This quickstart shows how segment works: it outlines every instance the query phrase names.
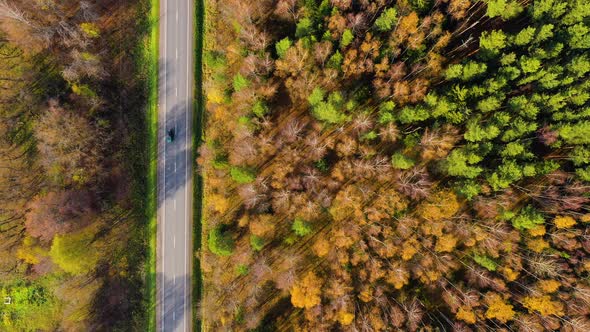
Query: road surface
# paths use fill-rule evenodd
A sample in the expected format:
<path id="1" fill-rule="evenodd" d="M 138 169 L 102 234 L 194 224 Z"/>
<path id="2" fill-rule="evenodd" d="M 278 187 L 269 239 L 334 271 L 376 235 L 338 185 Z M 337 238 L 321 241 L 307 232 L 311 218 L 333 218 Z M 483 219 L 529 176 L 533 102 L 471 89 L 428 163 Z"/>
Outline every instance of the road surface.
<path id="1" fill-rule="evenodd" d="M 159 43 L 159 94 L 158 133 L 158 210 L 157 309 L 157 331 L 192 331 L 191 295 L 192 219 L 192 141 L 191 134 L 193 95 L 193 19 L 194 9 L 192 0 L 160 0 Z M 175 128 L 175 138 L 173 142 L 166 142 L 167 130 Z"/>

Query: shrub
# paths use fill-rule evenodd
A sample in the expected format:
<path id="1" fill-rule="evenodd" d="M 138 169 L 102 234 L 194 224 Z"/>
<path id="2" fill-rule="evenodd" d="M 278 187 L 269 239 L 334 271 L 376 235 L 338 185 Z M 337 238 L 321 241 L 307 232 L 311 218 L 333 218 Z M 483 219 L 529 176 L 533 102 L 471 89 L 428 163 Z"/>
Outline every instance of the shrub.
<path id="1" fill-rule="evenodd" d="M 351 44 L 354 39 L 354 36 L 351 30 L 350 29 L 346 29 L 343 33 L 341 39 L 340 44 L 343 48 Z"/>
<path id="2" fill-rule="evenodd" d="M 295 219 L 292 225 L 292 229 L 295 233 L 297 235 L 302 237 L 307 235 L 311 233 L 312 229 L 311 225 L 304 220 L 300 218 L 295 218 Z"/>
<path id="3" fill-rule="evenodd" d="M 234 247 L 234 242 L 228 234 L 223 234 L 221 227 L 217 227 L 209 231 L 208 242 L 208 246 L 210 251 L 215 254 L 219 256 L 228 256 L 232 254 Z"/>
<path id="4" fill-rule="evenodd" d="M 536 29 L 533 27 L 528 27 L 526 28 L 521 30 L 516 36 L 514 40 L 514 43 L 519 46 L 521 46 L 526 45 L 532 41 L 535 35 Z"/>
<path id="5" fill-rule="evenodd" d="M 312 92 L 308 98 L 308 102 L 309 102 L 311 106 L 315 106 L 322 102 L 324 100 L 325 94 L 325 93 L 321 88 L 317 87 L 315 88 L 314 88 Z"/>
<path id="6" fill-rule="evenodd" d="M 227 66 L 227 60 L 224 54 L 217 52 L 213 51 L 209 51 L 204 54 L 204 60 L 205 66 L 214 70 L 220 70 L 218 71 L 224 70 Z"/>
<path id="7" fill-rule="evenodd" d="M 343 61 L 343 57 L 341 53 L 337 50 L 329 59 L 327 65 L 328 68 L 339 69 L 341 68 L 341 65 Z"/>
<path id="8" fill-rule="evenodd" d="M 89 228 L 77 233 L 61 235 L 56 235 L 53 240 L 49 254 L 53 261 L 66 272 L 76 275 L 83 275 L 92 271 L 98 262 L 100 257 L 99 252 L 92 247 L 92 243 L 95 235 L 92 229 Z"/>
<path id="9" fill-rule="evenodd" d="M 72 91 L 76 94 L 80 96 L 91 98 L 96 98 L 97 96 L 96 92 L 91 89 L 89 85 L 83 84 L 76 84 L 72 85 Z"/>
<path id="10" fill-rule="evenodd" d="M 483 32 L 480 38 L 480 46 L 488 55 L 493 56 L 498 55 L 502 49 L 507 46 L 506 39 L 506 35 L 501 31 L 497 30 L 493 30 L 490 32 Z"/>
<path id="11" fill-rule="evenodd" d="M 249 86 L 249 81 L 240 74 L 239 73 L 233 77 L 233 85 L 234 91 L 238 92 Z"/>
<path id="12" fill-rule="evenodd" d="M 481 192 L 481 186 L 476 182 L 471 180 L 467 180 L 462 183 L 457 189 L 457 193 L 458 193 L 463 196 L 468 200 L 470 200 Z"/>
<path id="13" fill-rule="evenodd" d="M 520 66 L 523 72 L 526 73 L 533 73 L 538 71 L 541 67 L 541 61 L 535 58 L 528 57 L 524 56 L 521 56 L 520 61 Z"/>
<path id="14" fill-rule="evenodd" d="M 397 20 L 397 12 L 395 8 L 388 8 L 382 12 L 380 16 L 376 19 L 375 23 L 376 29 L 383 32 L 386 31 L 390 31 L 393 27 Z"/>
<path id="15" fill-rule="evenodd" d="M 10 284 L 3 284 L 0 288 L 0 300 L 3 301 L 6 297 L 10 297 L 13 302 L 9 305 L 0 304 L 2 308 L 0 311 L 0 330 L 5 331 L 51 331 L 56 330 L 55 322 L 59 313 L 59 307 L 53 294 L 44 285 L 21 281 Z"/>
<path id="16" fill-rule="evenodd" d="M 286 37 L 275 44 L 276 51 L 279 58 L 283 58 L 285 55 L 287 51 L 291 46 L 292 44 L 291 40 L 287 37 Z"/>
<path id="17" fill-rule="evenodd" d="M 587 134 L 590 132 L 590 121 L 583 121 L 576 124 L 570 124 L 562 126 L 559 130 L 559 135 L 566 143 L 571 144 L 590 144 L 590 135 Z"/>
<path id="18" fill-rule="evenodd" d="M 236 271 L 238 275 L 243 276 L 247 275 L 249 272 L 249 268 L 248 266 L 244 264 L 241 264 L 237 266 Z"/>
<path id="19" fill-rule="evenodd" d="M 491 17 L 501 16 L 505 20 L 507 20 L 515 17 L 523 11 L 522 5 L 521 7 L 516 0 L 488 0 L 487 3 L 488 5 L 486 14 Z"/>
<path id="20" fill-rule="evenodd" d="M 392 164 L 394 168 L 399 169 L 405 170 L 410 168 L 414 166 L 415 162 L 414 160 L 400 153 L 395 153 L 392 157 Z"/>
<path id="21" fill-rule="evenodd" d="M 412 8 L 416 11 L 420 13 L 426 13 L 431 9 L 433 5 L 433 1 L 431 0 L 409 0 L 409 2 Z"/>
<path id="22" fill-rule="evenodd" d="M 232 179 L 236 182 L 240 184 L 245 184 L 253 182 L 256 178 L 254 172 L 248 169 L 232 166 L 230 170 L 230 175 Z"/>
<path id="23" fill-rule="evenodd" d="M 444 167 L 447 173 L 452 176 L 457 176 L 471 179 L 477 177 L 483 170 L 482 168 L 474 166 L 469 166 L 472 164 L 472 160 L 470 160 L 470 156 L 462 150 L 458 149 L 454 149 L 449 155 L 444 163 Z"/>
<path id="24" fill-rule="evenodd" d="M 255 235 L 251 235 L 250 238 L 250 244 L 255 251 L 260 251 L 264 247 L 265 243 L 264 239 L 261 237 Z"/>
<path id="25" fill-rule="evenodd" d="M 542 214 L 535 209 L 531 205 L 527 205 L 527 206 L 520 210 L 519 214 L 512 219 L 512 224 L 515 228 L 520 230 L 527 229 L 531 229 L 543 224 L 544 222 L 544 218 Z"/>
<path id="26" fill-rule="evenodd" d="M 482 255 L 482 256 L 475 254 L 473 258 L 476 263 L 490 271 L 495 271 L 497 268 L 497 263 L 495 262 L 490 258 L 486 256 Z"/>
<path id="27" fill-rule="evenodd" d="M 83 33 L 87 36 L 91 38 L 96 38 L 100 37 L 100 28 L 96 25 L 97 24 L 85 22 L 87 23 L 82 23 L 81 22 L 80 27 Z"/>
<path id="28" fill-rule="evenodd" d="M 262 117 L 268 113 L 268 107 L 263 101 L 257 100 L 254 104 L 252 108 L 252 112 L 258 117 Z"/>
<path id="29" fill-rule="evenodd" d="M 320 102 L 319 104 L 315 106 L 312 110 L 313 115 L 319 120 L 332 124 L 338 124 L 344 122 L 349 118 L 346 115 L 337 110 L 333 104 L 324 102 Z"/>
<path id="30" fill-rule="evenodd" d="M 296 37 L 299 38 L 304 37 L 311 34 L 313 31 L 312 26 L 312 22 L 310 18 L 304 17 L 306 18 L 303 18 L 297 23 L 296 28 Z"/>

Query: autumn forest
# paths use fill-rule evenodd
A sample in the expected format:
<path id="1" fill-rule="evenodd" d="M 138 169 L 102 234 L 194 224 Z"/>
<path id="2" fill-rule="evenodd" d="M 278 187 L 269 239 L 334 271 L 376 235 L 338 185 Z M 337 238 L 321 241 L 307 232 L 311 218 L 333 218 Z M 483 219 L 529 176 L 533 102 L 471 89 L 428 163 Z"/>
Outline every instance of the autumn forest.
<path id="1" fill-rule="evenodd" d="M 206 1 L 206 34 L 204 56 L 206 124 L 198 161 L 204 180 L 203 249 L 196 253 L 203 271 L 203 295 L 198 308 L 205 329 L 216 331 L 590 331 L 590 2 L 582 0 L 344 0 Z"/>
<path id="2" fill-rule="evenodd" d="M 196 92 L 195 108 L 205 112 L 196 116 L 194 253 L 188 249 L 193 261 L 194 324 L 204 331 L 524 331 L 590 332 L 590 1 L 580 0 L 205 0 L 202 48 L 202 68 L 194 75 L 203 87 L 203 101 Z M 155 147 L 149 128 L 156 128 L 157 95 L 157 0 L 0 0 L 0 331 L 155 331 Z"/>
<path id="3" fill-rule="evenodd" d="M 143 114 L 146 90 L 146 70 L 142 58 L 142 41 L 149 25 L 146 12 L 150 9 L 147 1 L 27 0 L 0 0 L 0 331 L 143 331 L 147 325 L 147 308 L 145 290 L 146 233 L 143 179 L 146 167 Z"/>

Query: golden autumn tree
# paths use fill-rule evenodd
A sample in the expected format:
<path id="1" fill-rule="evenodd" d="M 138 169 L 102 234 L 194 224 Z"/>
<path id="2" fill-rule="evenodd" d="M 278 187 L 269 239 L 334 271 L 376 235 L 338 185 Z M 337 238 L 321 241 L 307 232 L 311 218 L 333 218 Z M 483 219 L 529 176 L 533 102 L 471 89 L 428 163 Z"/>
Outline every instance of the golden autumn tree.
<path id="1" fill-rule="evenodd" d="M 457 244 L 457 239 L 454 235 L 450 234 L 444 234 L 438 238 L 435 248 L 435 251 L 440 252 L 450 252 L 454 249 Z"/>
<path id="2" fill-rule="evenodd" d="M 557 291 L 561 285 L 560 281 L 554 280 L 540 280 L 537 284 L 539 288 L 543 291 L 547 293 L 553 293 Z"/>
<path id="3" fill-rule="evenodd" d="M 320 304 L 321 300 L 320 296 L 321 292 L 321 287 L 323 282 L 316 274 L 309 270 L 300 280 L 296 282 L 290 292 L 291 294 L 291 302 L 295 307 L 308 309 Z"/>
<path id="4" fill-rule="evenodd" d="M 570 228 L 575 225 L 576 225 L 576 222 L 574 218 L 570 216 L 558 216 L 554 219 L 554 223 L 557 228 Z"/>
<path id="5" fill-rule="evenodd" d="M 496 293 L 490 292 L 486 294 L 485 301 L 488 306 L 487 310 L 485 313 L 486 318 L 492 319 L 496 319 L 502 323 L 506 323 L 514 318 L 516 313 L 513 309 L 512 305 L 507 303 L 502 297 L 502 296 Z"/>
<path id="6" fill-rule="evenodd" d="M 476 321 L 476 316 L 473 310 L 472 309 L 465 306 L 461 306 L 458 311 L 456 315 L 456 318 L 465 322 L 469 324 L 474 324 Z"/>
<path id="7" fill-rule="evenodd" d="M 548 316 L 552 315 L 559 316 L 564 316 L 564 305 L 557 301 L 553 301 L 549 295 L 543 295 L 541 296 L 528 296 L 523 299 L 523 306 L 528 309 L 530 313 L 534 312 L 538 312 L 543 316 Z"/>
<path id="8" fill-rule="evenodd" d="M 445 190 L 431 194 L 427 202 L 422 203 L 417 209 L 420 216 L 427 220 L 435 221 L 451 217 L 457 213 L 461 206 L 456 194 L 451 191 Z"/>

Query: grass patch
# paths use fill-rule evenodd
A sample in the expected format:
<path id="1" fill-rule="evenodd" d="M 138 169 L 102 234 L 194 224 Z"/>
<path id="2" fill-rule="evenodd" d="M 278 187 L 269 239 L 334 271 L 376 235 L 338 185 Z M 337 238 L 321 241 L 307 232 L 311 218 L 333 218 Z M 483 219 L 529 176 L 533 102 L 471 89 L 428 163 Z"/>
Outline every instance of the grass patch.
<path id="1" fill-rule="evenodd" d="M 202 60 L 204 31 L 205 7 L 204 0 L 195 0 L 194 20 L 195 24 L 194 39 L 194 81 L 194 109 L 192 139 L 193 147 L 193 160 L 196 160 L 197 152 L 200 145 L 204 140 L 203 134 L 204 114 L 204 100 L 202 90 Z M 193 192 L 193 252 L 197 253 L 201 249 L 202 237 L 202 226 L 203 188 L 203 177 L 200 172 L 194 171 Z M 200 331 L 202 326 L 197 309 L 197 304 L 200 300 L 202 295 L 202 286 L 203 282 L 201 272 L 199 259 L 195 259 L 193 266 L 192 288 L 193 326 L 193 331 Z M 197 170 L 196 164 L 194 169 Z"/>
<path id="2" fill-rule="evenodd" d="M 158 91 L 158 57 L 159 35 L 159 0 L 145 0 L 149 2 L 150 9 L 149 14 L 149 32 L 144 41 L 142 58 L 143 66 L 146 72 L 146 88 L 147 92 L 146 117 L 146 122 L 147 157 L 148 159 L 146 188 L 147 192 L 145 198 L 145 215 L 147 223 L 147 253 L 145 297 L 147 301 L 146 309 L 147 313 L 147 331 L 151 332 L 156 330 L 156 303 L 157 299 L 156 290 L 156 257 L 157 229 L 157 147 Z"/>
<path id="3" fill-rule="evenodd" d="M 139 0 L 136 14 L 138 37 L 133 44 L 133 58 L 136 69 L 134 90 L 129 94 L 135 99 L 128 103 L 133 110 L 127 114 L 128 134 L 124 150 L 125 162 L 130 173 L 132 181 L 135 227 L 123 254 L 135 271 L 133 283 L 130 287 L 135 290 L 133 294 L 138 303 L 132 310 L 132 315 L 119 330 L 147 331 L 156 332 L 156 275 L 157 203 L 157 135 L 158 103 L 158 60 L 159 0 Z"/>

